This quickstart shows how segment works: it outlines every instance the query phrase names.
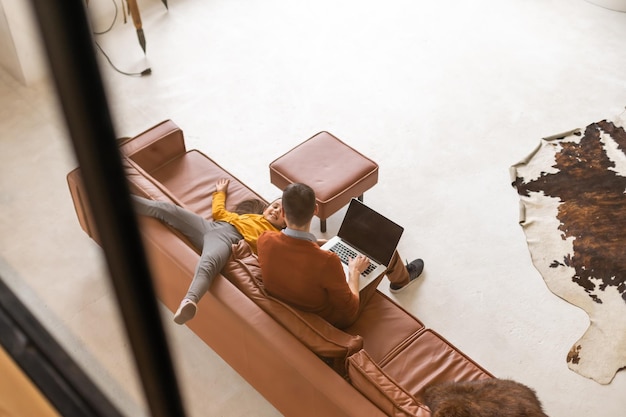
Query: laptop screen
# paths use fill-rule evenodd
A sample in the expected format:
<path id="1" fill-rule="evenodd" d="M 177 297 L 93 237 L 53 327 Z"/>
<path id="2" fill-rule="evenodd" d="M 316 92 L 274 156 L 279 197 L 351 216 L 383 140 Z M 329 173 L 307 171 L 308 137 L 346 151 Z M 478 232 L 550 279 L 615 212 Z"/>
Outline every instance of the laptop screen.
<path id="1" fill-rule="evenodd" d="M 357 249 L 364 254 L 387 267 L 398 244 L 404 229 L 400 226 L 383 216 L 356 199 L 352 199 L 338 233 L 339 237 Z"/>

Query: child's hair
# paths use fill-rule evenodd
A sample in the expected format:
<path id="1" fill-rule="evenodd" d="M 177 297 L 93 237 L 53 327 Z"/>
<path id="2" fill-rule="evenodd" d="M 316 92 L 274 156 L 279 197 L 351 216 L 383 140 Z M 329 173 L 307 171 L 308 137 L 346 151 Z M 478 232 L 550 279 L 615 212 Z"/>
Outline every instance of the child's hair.
<path id="1" fill-rule="evenodd" d="M 259 199 L 249 199 L 243 201 L 236 206 L 233 213 L 242 214 L 262 214 L 269 204 Z"/>

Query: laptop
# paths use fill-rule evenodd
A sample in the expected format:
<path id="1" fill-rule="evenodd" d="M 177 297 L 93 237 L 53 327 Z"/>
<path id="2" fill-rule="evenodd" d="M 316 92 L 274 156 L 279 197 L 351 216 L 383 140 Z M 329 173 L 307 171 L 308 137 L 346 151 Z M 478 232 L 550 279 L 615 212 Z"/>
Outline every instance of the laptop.
<path id="1" fill-rule="evenodd" d="M 360 254 L 370 259 L 370 265 L 361 275 L 359 282 L 359 291 L 383 274 L 386 270 L 402 235 L 404 228 L 395 223 L 367 206 L 357 199 L 352 198 L 337 235 L 326 242 L 321 248 L 336 253 L 341 260 L 346 274 L 346 280 L 348 276 L 348 260 Z"/>

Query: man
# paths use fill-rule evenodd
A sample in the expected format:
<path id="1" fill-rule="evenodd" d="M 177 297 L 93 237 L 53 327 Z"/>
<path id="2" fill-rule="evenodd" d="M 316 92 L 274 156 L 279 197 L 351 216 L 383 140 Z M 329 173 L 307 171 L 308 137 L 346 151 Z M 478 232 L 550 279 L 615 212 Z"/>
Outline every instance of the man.
<path id="1" fill-rule="evenodd" d="M 370 260 L 361 255 L 349 261 L 349 276 L 347 281 L 340 259 L 336 254 L 321 249 L 315 236 L 310 233 L 311 222 L 318 209 L 314 192 L 309 186 L 296 182 L 286 187 L 282 196 L 282 209 L 285 222 L 287 226 L 282 232 L 265 232 L 258 238 L 258 255 L 265 288 L 271 295 L 304 311 L 316 313 L 337 327 L 342 328 L 349 326 L 356 320 L 362 308 L 374 292 L 383 276 L 374 281 L 359 293 L 359 275 L 369 266 Z M 416 259 L 405 267 L 396 251 L 391 261 L 386 274 L 391 282 L 390 288 L 392 292 L 400 291 L 416 280 L 423 271 L 424 264 L 421 259 Z"/>

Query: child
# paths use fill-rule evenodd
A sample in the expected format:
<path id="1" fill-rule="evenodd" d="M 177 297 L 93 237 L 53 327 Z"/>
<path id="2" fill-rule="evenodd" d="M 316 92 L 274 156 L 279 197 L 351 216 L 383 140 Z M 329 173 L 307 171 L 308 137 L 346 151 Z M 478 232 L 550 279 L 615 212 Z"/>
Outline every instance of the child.
<path id="1" fill-rule="evenodd" d="M 262 214 L 239 214 L 227 211 L 225 207 L 227 187 L 228 189 L 229 179 L 221 179 L 216 182 L 216 190 L 213 194 L 212 207 L 213 221 L 208 220 L 190 211 L 171 203 L 151 200 L 136 196 L 132 196 L 138 214 L 154 217 L 166 223 L 179 231 L 187 237 L 195 247 L 201 250 L 201 255 L 192 281 L 188 291 L 175 314 L 174 321 L 178 324 L 183 324 L 195 316 L 199 300 L 208 290 L 213 279 L 225 265 L 231 255 L 232 245 L 243 239 L 251 246 L 252 250 L 256 253 L 257 249 L 257 240 L 261 233 L 268 230 L 278 231 L 286 226 L 282 213 L 281 199 L 277 199 L 264 209 Z"/>

